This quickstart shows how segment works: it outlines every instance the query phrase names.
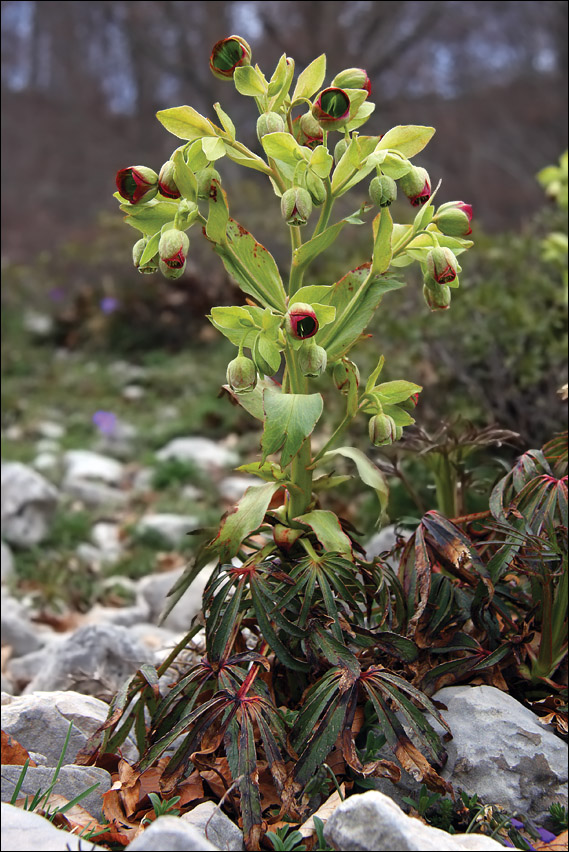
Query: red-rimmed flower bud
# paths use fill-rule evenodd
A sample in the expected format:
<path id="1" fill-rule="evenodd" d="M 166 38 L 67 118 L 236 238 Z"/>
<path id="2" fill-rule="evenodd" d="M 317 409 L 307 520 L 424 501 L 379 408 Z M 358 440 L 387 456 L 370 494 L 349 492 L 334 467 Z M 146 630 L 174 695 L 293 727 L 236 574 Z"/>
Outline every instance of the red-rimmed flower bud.
<path id="1" fill-rule="evenodd" d="M 305 377 L 317 378 L 323 374 L 326 369 L 327 361 L 327 354 L 325 349 L 311 340 L 310 343 L 304 344 L 301 348 L 298 354 L 298 362 L 300 370 Z"/>
<path id="2" fill-rule="evenodd" d="M 451 299 L 451 290 L 447 284 L 439 284 L 433 279 L 427 284 L 425 283 L 423 287 L 423 293 L 426 303 L 431 311 L 446 310 L 450 307 Z"/>
<path id="3" fill-rule="evenodd" d="M 309 304 L 299 302 L 293 304 L 286 315 L 285 323 L 288 333 L 293 337 L 300 340 L 304 340 L 312 337 L 318 332 L 319 324 L 315 312 Z"/>
<path id="4" fill-rule="evenodd" d="M 461 201 L 454 201 L 443 204 L 437 211 L 433 220 L 441 232 L 448 236 L 459 237 L 464 237 L 472 234 L 471 224 L 473 213 L 472 206 Z"/>
<path id="5" fill-rule="evenodd" d="M 246 393 L 252 391 L 256 387 L 257 377 L 257 373 L 255 365 L 253 361 L 244 355 L 239 355 L 230 362 L 227 368 L 227 382 L 236 393 Z"/>
<path id="6" fill-rule="evenodd" d="M 342 393 L 347 394 L 349 391 L 351 383 L 355 381 L 356 386 L 359 386 L 360 380 L 360 374 L 357 365 L 349 359 L 344 359 L 335 364 L 333 371 L 333 380 L 335 385 Z"/>
<path id="7" fill-rule="evenodd" d="M 212 181 L 215 180 L 221 183 L 221 177 L 218 171 L 212 167 L 207 167 L 196 172 L 197 190 L 197 195 L 199 199 L 210 199 Z"/>
<path id="8" fill-rule="evenodd" d="M 376 446 L 381 446 L 390 444 L 397 439 L 397 427 L 392 417 L 385 414 L 377 414 L 371 418 L 368 425 L 370 441 Z"/>
<path id="9" fill-rule="evenodd" d="M 142 238 L 134 244 L 132 252 L 133 263 L 140 273 L 145 274 L 151 274 L 157 271 L 158 266 L 157 261 L 153 258 L 142 265 L 140 262 L 148 242 L 147 238 Z"/>
<path id="10" fill-rule="evenodd" d="M 382 175 L 374 178 L 369 185 L 369 196 L 372 202 L 377 206 L 383 208 L 391 205 L 397 199 L 397 186 L 395 181 L 390 177 L 386 175 Z"/>
<path id="11" fill-rule="evenodd" d="M 322 129 L 318 123 L 314 121 L 314 125 L 317 127 L 317 131 L 312 135 L 305 132 L 302 125 L 302 120 L 306 116 L 297 116 L 292 123 L 292 130 L 295 140 L 302 146 L 308 147 L 312 150 L 322 143 L 323 137 L 323 133 Z M 313 130 L 313 126 L 309 125 L 305 122 L 310 132 Z M 307 113 L 306 115 L 313 121 L 311 114 Z"/>
<path id="12" fill-rule="evenodd" d="M 151 200 L 158 193 L 158 175 L 154 170 L 144 166 L 132 166 L 118 171 L 116 177 L 116 186 L 121 197 L 133 204 Z"/>
<path id="13" fill-rule="evenodd" d="M 320 177 L 309 170 L 306 175 L 306 186 L 309 192 L 314 205 L 319 206 L 323 204 L 326 199 L 327 194 L 325 185 L 323 181 Z"/>
<path id="14" fill-rule="evenodd" d="M 189 239 L 185 233 L 175 228 L 171 228 L 163 233 L 160 239 L 158 247 L 158 253 L 161 261 L 170 269 L 180 269 L 185 266 L 187 254 L 189 249 Z"/>
<path id="15" fill-rule="evenodd" d="M 172 160 L 168 160 L 161 168 L 158 179 L 159 190 L 160 194 L 168 198 L 175 199 L 180 198 L 181 194 L 175 182 L 174 176 L 175 170 L 175 166 Z"/>
<path id="16" fill-rule="evenodd" d="M 419 397 L 419 393 L 415 393 L 410 397 L 408 399 L 398 403 L 400 407 L 407 411 L 413 411 L 418 404 Z"/>
<path id="17" fill-rule="evenodd" d="M 256 127 L 257 131 L 257 136 L 260 141 L 264 136 L 270 133 L 277 132 L 284 132 L 286 128 L 284 120 L 278 113 L 272 112 L 268 112 L 259 116 Z"/>
<path id="18" fill-rule="evenodd" d="M 413 166 L 410 171 L 399 180 L 399 184 L 403 192 L 409 199 L 412 206 L 421 206 L 427 202 L 431 195 L 431 186 L 428 172 L 423 168 Z"/>
<path id="19" fill-rule="evenodd" d="M 321 144 L 323 137 L 323 131 L 321 126 L 313 116 L 311 112 L 307 112 L 301 116 L 299 121 L 301 130 L 304 136 L 304 142 L 302 143 L 308 147 L 313 147 L 317 144 Z"/>
<path id="20" fill-rule="evenodd" d="M 186 264 L 184 262 L 183 266 L 175 268 L 169 266 L 161 260 L 159 260 L 158 267 L 163 276 L 169 279 L 174 280 L 180 278 L 184 273 L 186 268 Z"/>
<path id="21" fill-rule="evenodd" d="M 332 79 L 331 86 L 343 89 L 364 89 L 370 97 L 371 93 L 371 82 L 367 73 L 364 69 L 358 68 L 350 68 L 342 71 Z"/>
<path id="22" fill-rule="evenodd" d="M 435 247 L 427 254 L 426 265 L 430 277 L 439 284 L 447 284 L 456 279 L 458 264 L 457 260 L 453 252 L 449 248 L 443 247 Z M 425 283 L 429 286 L 428 278 Z"/>
<path id="23" fill-rule="evenodd" d="M 349 144 L 348 140 L 344 138 L 339 140 L 334 149 L 334 161 L 336 165 L 337 165 L 347 149 Z"/>
<path id="24" fill-rule="evenodd" d="M 312 200 L 308 190 L 300 187 L 295 187 L 285 191 L 281 199 L 281 213 L 287 224 L 295 226 L 305 226 L 312 211 Z"/>
<path id="25" fill-rule="evenodd" d="M 248 43 L 242 38 L 236 35 L 232 35 L 217 42 L 213 47 L 210 59 L 210 68 L 215 77 L 224 80 L 232 79 L 236 68 L 242 66 L 251 65 L 251 49 Z"/>
<path id="26" fill-rule="evenodd" d="M 323 129 L 330 130 L 337 129 L 343 126 L 349 118 L 350 108 L 350 99 L 346 92 L 340 88 L 331 87 L 322 91 L 315 102 L 312 107 L 312 114 Z"/>

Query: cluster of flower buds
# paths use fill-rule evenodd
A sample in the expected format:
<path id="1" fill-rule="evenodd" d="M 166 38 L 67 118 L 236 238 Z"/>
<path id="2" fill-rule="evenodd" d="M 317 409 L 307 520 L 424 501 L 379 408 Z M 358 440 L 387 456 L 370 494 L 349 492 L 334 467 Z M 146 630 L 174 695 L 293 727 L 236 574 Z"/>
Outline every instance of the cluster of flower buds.
<path id="1" fill-rule="evenodd" d="M 176 199 L 181 197 L 181 194 L 175 182 L 175 166 L 173 160 L 168 160 L 162 167 L 159 174 L 158 181 L 159 190 L 160 194 L 169 199 Z"/>
<path id="2" fill-rule="evenodd" d="M 409 172 L 399 179 L 399 184 L 400 188 L 410 201 L 411 205 L 416 207 L 421 206 L 429 201 L 431 194 L 431 187 L 429 175 L 425 169 L 421 167 L 412 166 Z"/>
<path id="3" fill-rule="evenodd" d="M 394 180 L 390 177 L 386 175 L 382 175 L 374 178 L 369 185 L 369 196 L 372 202 L 377 206 L 381 208 L 389 206 L 397 199 L 397 186 Z"/>
<path id="4" fill-rule="evenodd" d="M 227 368 L 227 381 L 231 388 L 237 393 L 244 393 L 251 392 L 256 387 L 257 379 L 257 371 L 254 362 L 249 358 L 240 353 L 237 357 L 230 362 Z"/>
<path id="5" fill-rule="evenodd" d="M 397 426 L 394 419 L 391 416 L 384 413 L 378 413 L 370 419 L 368 426 L 370 441 L 376 446 L 388 445 L 401 438 L 403 430 L 402 426 Z"/>
<path id="6" fill-rule="evenodd" d="M 132 166 L 119 170 L 116 176 L 116 183 L 118 191 L 121 197 L 132 204 L 137 204 L 143 201 L 148 201 L 155 197 L 158 192 L 159 186 L 159 178 L 157 173 L 153 169 L 143 166 Z"/>
<path id="7" fill-rule="evenodd" d="M 425 301 L 431 311 L 445 310 L 450 307 L 451 299 L 451 291 L 448 285 L 438 283 L 432 279 L 429 283 L 425 283 L 423 287 L 423 293 Z"/>
<path id="8" fill-rule="evenodd" d="M 305 226 L 311 214 L 313 206 L 311 195 L 308 190 L 301 187 L 294 187 L 284 192 L 281 199 L 281 209 L 282 215 L 288 225 L 297 226 Z"/>
<path id="9" fill-rule="evenodd" d="M 440 206 L 436 212 L 433 221 L 442 233 L 448 236 L 457 237 L 465 237 L 472 233 L 471 223 L 473 214 L 472 206 L 461 201 L 451 201 Z"/>
<path id="10" fill-rule="evenodd" d="M 248 43 L 242 38 L 235 35 L 219 40 L 214 46 L 210 58 L 210 68 L 215 77 L 222 80 L 228 80 L 232 79 L 236 68 L 251 64 L 251 49 Z"/>
<path id="11" fill-rule="evenodd" d="M 292 123 L 293 135 L 296 140 L 300 145 L 313 149 L 322 143 L 323 139 L 323 131 L 321 126 L 314 118 L 310 112 L 308 112 L 294 119 Z"/>
<path id="12" fill-rule="evenodd" d="M 303 344 L 299 351 L 298 358 L 299 368 L 304 376 L 314 378 L 318 378 L 325 372 L 327 364 L 327 354 L 325 349 L 317 344 L 312 339 L 307 343 Z"/>
<path id="13" fill-rule="evenodd" d="M 170 228 L 163 233 L 160 239 L 158 247 L 159 263 L 159 270 L 168 278 L 175 279 L 180 277 L 185 270 L 187 253 L 189 249 L 189 239 L 185 232 L 181 231 L 176 228 Z"/>
<path id="14" fill-rule="evenodd" d="M 197 184 L 197 196 L 199 199 L 206 200 L 211 197 L 212 183 L 214 180 L 220 183 L 221 179 L 220 173 L 213 167 L 210 166 L 197 171 L 195 175 Z"/>
<path id="15" fill-rule="evenodd" d="M 299 302 L 293 304 L 285 316 L 285 326 L 288 333 L 294 338 L 298 340 L 305 340 L 314 336 L 317 332 L 319 328 L 318 320 L 314 311 L 309 304 Z"/>

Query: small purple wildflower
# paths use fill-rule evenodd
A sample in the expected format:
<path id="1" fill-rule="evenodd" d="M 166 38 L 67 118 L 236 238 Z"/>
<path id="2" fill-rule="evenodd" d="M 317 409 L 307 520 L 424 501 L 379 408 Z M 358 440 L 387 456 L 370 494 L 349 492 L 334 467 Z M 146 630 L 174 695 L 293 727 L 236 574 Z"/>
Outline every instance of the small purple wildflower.
<path id="1" fill-rule="evenodd" d="M 101 299 L 100 303 L 100 307 L 103 313 L 107 314 L 111 314 L 117 309 L 119 305 L 119 301 L 114 297 L 108 296 Z"/>
<path id="2" fill-rule="evenodd" d="M 521 821 L 515 818 L 511 818 L 510 821 L 511 825 L 515 828 L 519 830 L 524 828 L 524 823 Z"/>
<path id="3" fill-rule="evenodd" d="M 94 424 L 102 435 L 112 435 L 116 429 L 117 421 L 116 415 L 112 412 L 99 410 L 91 417 Z"/>
<path id="4" fill-rule="evenodd" d="M 503 837 L 500 837 L 501 842 L 506 846 L 510 848 L 515 848 L 513 843 L 507 838 Z"/>
<path id="5" fill-rule="evenodd" d="M 546 829 L 541 827 L 537 827 L 537 831 L 540 836 L 542 842 L 549 843 L 556 839 L 556 835 L 550 831 Z"/>
<path id="6" fill-rule="evenodd" d="M 50 289 L 48 294 L 50 299 L 55 302 L 61 302 L 65 296 L 65 292 L 64 288 L 60 287 L 55 287 Z"/>

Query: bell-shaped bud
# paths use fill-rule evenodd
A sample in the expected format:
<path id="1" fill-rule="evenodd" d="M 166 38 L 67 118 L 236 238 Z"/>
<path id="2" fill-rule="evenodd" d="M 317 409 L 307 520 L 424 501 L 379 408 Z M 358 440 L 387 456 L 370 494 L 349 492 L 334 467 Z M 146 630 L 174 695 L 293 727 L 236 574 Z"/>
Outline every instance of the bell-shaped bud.
<path id="1" fill-rule="evenodd" d="M 321 126 L 318 121 L 317 122 L 310 111 L 300 116 L 300 128 L 304 137 L 303 144 L 309 147 L 313 147 L 317 144 L 321 144 L 323 137 L 323 131 Z"/>
<path id="2" fill-rule="evenodd" d="M 235 35 L 219 40 L 214 46 L 210 58 L 210 68 L 215 77 L 224 80 L 232 79 L 236 68 L 251 64 L 251 49 L 248 43 L 242 38 Z"/>
<path id="3" fill-rule="evenodd" d="M 189 249 L 189 239 L 185 233 L 175 228 L 172 228 L 165 231 L 161 236 L 158 247 L 158 253 L 161 261 L 170 269 L 179 269 L 185 266 L 187 254 Z"/>
<path id="4" fill-rule="evenodd" d="M 163 260 L 159 260 L 158 267 L 163 276 L 170 280 L 174 280 L 180 278 L 184 274 L 186 267 L 185 261 L 182 267 L 171 267 L 167 265 Z"/>
<path id="5" fill-rule="evenodd" d="M 350 106 L 350 100 L 348 94 L 341 88 L 330 87 L 321 92 L 312 107 L 312 114 L 323 129 L 328 130 L 333 130 L 341 128 L 349 120 Z"/>
<path id="6" fill-rule="evenodd" d="M 452 201 L 444 204 L 438 209 L 433 219 L 433 221 L 442 233 L 448 236 L 459 237 L 464 237 L 472 234 L 471 224 L 473 213 L 472 206 L 461 201 Z"/>
<path id="7" fill-rule="evenodd" d="M 427 254 L 426 265 L 430 277 L 439 284 L 446 284 L 455 280 L 457 275 L 458 263 L 454 254 L 449 248 L 443 247 L 435 247 Z M 430 280 L 426 280 L 427 287 Z"/>
<path id="8" fill-rule="evenodd" d="M 344 359 L 335 364 L 333 371 L 333 380 L 335 385 L 342 393 L 347 394 L 351 384 L 355 382 L 356 386 L 359 386 L 360 380 L 360 374 L 357 365 L 349 359 Z"/>
<path id="9" fill-rule="evenodd" d="M 294 187 L 284 192 L 281 201 L 281 209 L 282 215 L 288 225 L 299 226 L 305 226 L 312 211 L 312 200 L 310 194 L 306 189 L 299 187 Z"/>
<path id="10" fill-rule="evenodd" d="M 174 176 L 175 170 L 175 166 L 172 160 L 168 160 L 161 168 L 158 180 L 159 190 L 160 194 L 168 198 L 175 199 L 180 198 L 181 194 L 175 182 Z"/>
<path id="11" fill-rule="evenodd" d="M 298 353 L 298 364 L 301 371 L 304 376 L 313 378 L 317 378 L 323 374 L 326 368 L 327 362 L 327 354 L 325 349 L 311 340 L 309 343 L 303 344 Z"/>
<path id="12" fill-rule="evenodd" d="M 290 335 L 296 339 L 303 340 L 313 337 L 318 332 L 319 324 L 315 312 L 309 304 L 299 302 L 292 305 L 286 315 L 285 320 L 286 329 Z"/>
<path id="13" fill-rule="evenodd" d="M 256 387 L 257 377 L 257 372 L 254 362 L 249 358 L 241 354 L 230 362 L 227 368 L 227 382 L 236 393 L 246 393 L 252 391 Z"/>
<path id="14" fill-rule="evenodd" d="M 337 165 L 347 149 L 350 142 L 344 138 L 339 140 L 334 149 L 334 161 L 336 165 Z"/>
<path id="15" fill-rule="evenodd" d="M 406 400 L 399 402 L 398 405 L 405 410 L 410 412 L 414 410 L 418 404 L 419 394 L 415 393 Z"/>
<path id="16" fill-rule="evenodd" d="M 397 439 L 397 427 L 392 417 L 383 413 L 374 416 L 370 419 L 368 427 L 370 440 L 376 446 L 381 446 L 390 444 Z"/>
<path id="17" fill-rule="evenodd" d="M 374 178 L 371 182 L 369 188 L 369 196 L 372 202 L 377 206 L 383 208 L 391 205 L 397 199 L 397 186 L 395 181 L 390 177 L 386 175 L 382 175 Z"/>
<path id="18" fill-rule="evenodd" d="M 364 69 L 358 68 L 350 68 L 342 71 L 333 78 L 331 85 L 333 87 L 338 87 L 342 89 L 364 89 L 370 97 L 371 93 L 371 82 L 367 73 Z"/>
<path id="19" fill-rule="evenodd" d="M 148 241 L 146 238 L 142 238 L 134 244 L 132 252 L 133 264 L 138 271 L 143 274 L 151 274 L 157 271 L 158 266 L 155 257 L 141 265 L 141 259 L 147 245 Z"/>
<path id="20" fill-rule="evenodd" d="M 215 180 L 221 183 L 221 177 L 218 171 L 212 167 L 207 167 L 196 172 L 197 192 L 197 197 L 200 199 L 209 199 L 211 196 L 211 191 L 212 181 Z"/>
<path id="21" fill-rule="evenodd" d="M 144 166 L 132 166 L 118 171 L 116 177 L 116 186 L 121 197 L 133 204 L 151 200 L 158 193 L 158 174 L 153 170 Z"/>
<path id="22" fill-rule="evenodd" d="M 431 311 L 446 310 L 450 307 L 451 299 L 451 290 L 447 284 L 440 284 L 431 279 L 428 284 L 426 282 L 423 287 L 423 293 L 426 303 Z"/>
<path id="23" fill-rule="evenodd" d="M 264 136 L 270 133 L 277 132 L 283 132 L 287 129 L 283 118 L 277 112 L 269 112 L 260 115 L 257 121 L 256 130 L 257 128 L 257 136 L 260 141 Z"/>
<path id="24" fill-rule="evenodd" d="M 309 170 L 306 175 L 306 186 L 310 194 L 312 201 L 315 206 L 319 206 L 323 204 L 327 197 L 326 188 L 323 180 L 316 174 Z"/>
<path id="25" fill-rule="evenodd" d="M 421 206 L 427 202 L 431 195 L 431 186 L 428 172 L 422 167 L 413 166 L 410 171 L 403 176 L 399 181 L 400 188 L 409 199 L 412 206 Z"/>

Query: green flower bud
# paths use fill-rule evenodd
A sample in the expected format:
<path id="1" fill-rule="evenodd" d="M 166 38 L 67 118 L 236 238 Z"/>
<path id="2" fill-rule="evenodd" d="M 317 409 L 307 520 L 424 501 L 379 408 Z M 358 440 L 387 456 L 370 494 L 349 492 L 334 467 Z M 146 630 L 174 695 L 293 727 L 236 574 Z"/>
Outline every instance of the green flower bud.
<path id="1" fill-rule="evenodd" d="M 337 165 L 347 149 L 349 144 L 348 140 L 344 138 L 339 140 L 334 149 L 334 161 L 336 165 Z"/>
<path id="2" fill-rule="evenodd" d="M 342 71 L 332 80 L 331 86 L 343 89 L 364 89 L 370 97 L 371 93 L 371 82 L 365 70 L 358 68 L 350 68 Z"/>
<path id="3" fill-rule="evenodd" d="M 169 266 L 161 260 L 159 260 L 158 267 L 161 272 L 167 279 L 174 280 L 180 278 L 185 271 L 186 265 L 185 262 L 182 267 L 174 268 Z"/>
<path id="4" fill-rule="evenodd" d="M 431 188 L 430 179 L 427 171 L 423 168 L 413 166 L 409 172 L 399 179 L 399 184 L 401 189 L 409 199 L 412 206 L 421 206 L 429 200 L 431 193 Z"/>
<path id="5" fill-rule="evenodd" d="M 172 228 L 165 231 L 161 236 L 158 247 L 158 253 L 161 261 L 170 269 L 178 269 L 185 267 L 186 259 L 189 248 L 189 239 L 185 233 L 176 228 Z"/>
<path id="6" fill-rule="evenodd" d="M 444 204 L 438 209 L 433 219 L 433 221 L 442 233 L 448 236 L 459 237 L 464 237 L 472 234 L 471 224 L 473 213 L 472 206 L 461 201 L 452 201 Z"/>
<path id="7" fill-rule="evenodd" d="M 232 79 L 236 68 L 251 64 L 251 49 L 247 42 L 242 38 L 235 35 L 219 40 L 214 46 L 210 58 L 210 69 L 216 78 L 224 80 Z"/>
<path id="8" fill-rule="evenodd" d="M 310 112 L 303 114 L 300 118 L 300 129 L 308 141 L 313 142 L 317 140 L 321 141 L 323 137 L 323 133 L 321 125 L 319 123 Z"/>
<path id="9" fill-rule="evenodd" d="M 351 384 L 355 382 L 356 386 L 359 386 L 360 380 L 360 374 L 357 365 L 349 359 L 344 359 L 335 364 L 333 371 L 333 380 L 336 386 L 342 393 L 347 394 Z"/>
<path id="10" fill-rule="evenodd" d="M 319 324 L 315 312 L 309 304 L 298 302 L 293 304 L 287 313 L 285 319 L 285 325 L 288 333 L 297 340 L 304 340 L 314 336 L 318 332 Z"/>
<path id="11" fill-rule="evenodd" d="M 308 343 L 303 344 L 298 353 L 298 361 L 299 367 L 303 375 L 307 377 L 317 378 L 323 374 L 326 368 L 327 362 L 327 354 L 325 349 L 314 342 L 313 340 Z"/>
<path id="12" fill-rule="evenodd" d="M 145 274 L 151 274 L 157 271 L 157 263 L 154 258 L 142 265 L 140 263 L 143 254 L 148 242 L 147 238 L 142 238 L 135 243 L 132 251 L 133 263 L 140 273 Z"/>
<path id="13" fill-rule="evenodd" d="M 284 132 L 286 128 L 284 120 L 278 113 L 271 112 L 260 115 L 257 121 L 257 134 L 259 141 L 264 136 L 270 133 L 277 132 Z"/>
<path id="14" fill-rule="evenodd" d="M 374 178 L 369 185 L 369 196 L 372 202 L 377 206 L 382 208 L 389 206 L 396 200 L 397 194 L 397 186 L 395 181 L 390 177 L 386 175 L 382 175 Z"/>
<path id="15" fill-rule="evenodd" d="M 116 183 L 118 191 L 121 197 L 133 204 L 137 204 L 142 201 L 149 201 L 158 193 L 158 176 L 154 170 L 144 166 L 133 166 L 118 171 L 116 177 Z"/>
<path id="16" fill-rule="evenodd" d="M 455 280 L 457 275 L 458 262 L 454 254 L 449 248 L 443 247 L 435 247 L 427 254 L 426 265 L 430 277 L 438 284 L 447 284 Z M 429 286 L 429 278 L 424 282 Z"/>
<path id="17" fill-rule="evenodd" d="M 236 393 L 244 393 L 251 392 L 256 387 L 257 377 L 257 373 L 255 365 L 252 360 L 243 355 L 239 355 L 230 362 L 227 368 L 227 382 Z"/>
<path id="18" fill-rule="evenodd" d="M 323 204 L 327 196 L 326 187 L 323 180 L 320 177 L 309 170 L 306 175 L 306 186 L 310 194 L 312 201 L 315 206 L 319 206 Z"/>
<path id="19" fill-rule="evenodd" d="M 447 284 L 439 284 L 434 279 L 430 279 L 423 287 L 423 294 L 426 302 L 431 311 L 444 310 L 450 308 L 451 298 L 451 290 Z"/>
<path id="20" fill-rule="evenodd" d="M 158 181 L 160 194 L 168 198 L 175 199 L 180 198 L 181 194 L 174 181 L 175 166 L 172 160 L 168 160 L 161 168 Z"/>
<path id="21" fill-rule="evenodd" d="M 212 167 L 207 167 L 196 172 L 197 190 L 198 199 L 209 199 L 211 194 L 211 189 L 212 181 L 215 180 L 221 183 L 221 177 L 218 171 Z"/>
<path id="22" fill-rule="evenodd" d="M 392 417 L 385 414 L 377 414 L 371 418 L 368 425 L 370 441 L 376 446 L 381 446 L 390 444 L 397 439 L 397 427 Z"/>
<path id="23" fill-rule="evenodd" d="M 350 109 L 350 100 L 348 95 L 343 89 L 335 87 L 330 87 L 321 92 L 312 107 L 312 114 L 323 129 L 330 130 L 337 130 L 344 126 L 349 119 Z"/>
<path id="24" fill-rule="evenodd" d="M 299 187 L 295 187 L 285 191 L 281 199 L 281 212 L 288 225 L 301 226 L 305 225 L 312 211 L 312 200 L 310 194 L 306 189 Z"/>

